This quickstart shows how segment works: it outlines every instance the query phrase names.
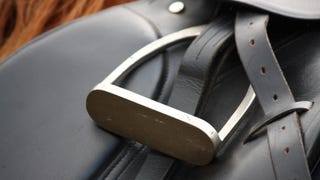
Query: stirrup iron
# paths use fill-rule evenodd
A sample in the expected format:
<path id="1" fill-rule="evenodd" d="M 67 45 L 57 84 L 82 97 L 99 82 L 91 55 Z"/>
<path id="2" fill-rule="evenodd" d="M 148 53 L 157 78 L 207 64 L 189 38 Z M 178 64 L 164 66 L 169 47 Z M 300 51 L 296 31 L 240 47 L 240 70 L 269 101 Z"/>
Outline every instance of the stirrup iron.
<path id="1" fill-rule="evenodd" d="M 179 31 L 166 36 L 149 44 L 138 51 L 131 56 L 120 65 L 108 76 L 91 91 L 87 98 L 87 110 L 92 119 L 100 126 L 109 131 L 128 139 L 137 141 L 159 151 L 192 164 L 199 165 L 206 165 L 213 159 L 219 147 L 235 129 L 239 122 L 254 100 L 255 94 L 251 86 L 248 89 L 247 93 L 238 107 L 221 130 L 218 132 L 207 122 L 199 118 L 142 96 L 120 87 L 113 85 L 114 82 L 122 80 L 130 71 L 139 65 L 165 49 L 179 42 L 192 39 L 199 35 L 203 31 L 206 26 L 196 26 Z"/>

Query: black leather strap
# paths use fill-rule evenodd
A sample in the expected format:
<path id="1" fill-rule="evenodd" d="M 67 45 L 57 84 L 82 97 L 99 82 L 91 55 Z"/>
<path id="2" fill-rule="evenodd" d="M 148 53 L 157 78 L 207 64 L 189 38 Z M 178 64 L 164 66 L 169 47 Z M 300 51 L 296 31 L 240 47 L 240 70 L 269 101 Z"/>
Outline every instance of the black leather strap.
<path id="1" fill-rule="evenodd" d="M 236 43 L 239 55 L 245 70 L 258 98 L 264 112 L 267 114 L 271 113 L 289 106 L 295 102 L 292 94 L 270 45 L 267 35 L 266 27 L 268 20 L 268 15 L 264 15 L 253 13 L 244 13 L 240 12 L 237 15 L 235 26 L 235 31 Z M 272 123 L 267 126 L 268 141 L 276 179 L 311 179 L 305 155 L 305 152 L 301 136 L 300 124 L 296 112 L 294 112 Z"/>
<path id="2" fill-rule="evenodd" d="M 158 152 L 152 151 L 147 155 L 146 159 L 141 168 L 135 179 L 136 180 L 145 180 L 150 179 L 155 180 L 160 179 L 158 180 L 167 179 L 167 176 L 169 173 L 174 164 L 175 160 L 172 158 L 164 155 Z"/>
<path id="3" fill-rule="evenodd" d="M 187 50 L 183 61 L 180 67 L 179 72 L 174 85 L 169 101 L 169 105 L 190 114 L 198 115 L 197 112 L 198 104 L 201 100 L 208 78 L 216 78 L 209 75 L 210 71 L 217 71 L 220 62 L 214 60 L 223 46 L 226 45 L 226 41 L 230 40 L 233 34 L 232 27 L 233 22 L 232 18 L 228 17 L 222 17 L 214 20 L 209 24 L 207 29 L 199 37 L 194 40 Z"/>
<path id="4" fill-rule="evenodd" d="M 310 110 L 313 104 L 312 102 L 306 101 L 300 101 L 289 105 L 288 107 L 284 107 L 284 109 L 277 110 L 276 112 L 272 112 L 268 114 L 266 114 L 265 119 L 267 120 L 265 120 L 260 123 L 259 123 L 252 128 L 248 136 L 245 141 L 245 143 L 254 139 L 257 132 L 261 130 L 264 127 L 274 122 L 275 121 L 280 119 L 294 112 L 301 113 Z"/>
<path id="5" fill-rule="evenodd" d="M 191 114 L 196 114 L 199 103 L 201 100 L 201 96 L 204 89 L 213 64 L 215 63 L 215 58 L 219 53 L 224 45 L 232 38 L 233 32 L 232 28 L 233 22 L 232 18 L 222 17 L 223 18 L 218 18 L 208 25 L 208 28 L 198 37 L 193 41 L 187 50 L 179 70 L 168 104 L 171 106 Z M 136 178 L 137 180 L 152 179 L 154 180 L 159 179 L 165 179 L 170 169 L 175 164 L 175 160 L 166 156 L 153 152 L 148 154 L 147 158 Z"/>

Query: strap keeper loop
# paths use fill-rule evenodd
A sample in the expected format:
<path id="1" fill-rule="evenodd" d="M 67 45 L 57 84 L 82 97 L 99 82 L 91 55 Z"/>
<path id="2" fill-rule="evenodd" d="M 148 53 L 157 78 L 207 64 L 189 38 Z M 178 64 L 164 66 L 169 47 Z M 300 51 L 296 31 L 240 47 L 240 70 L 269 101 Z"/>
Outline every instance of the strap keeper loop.
<path id="1" fill-rule="evenodd" d="M 263 121 L 254 126 L 250 131 L 249 135 L 245 138 L 244 144 L 248 143 L 249 141 L 254 140 L 257 136 L 257 132 L 258 132 L 263 128 L 268 125 L 288 115 L 294 112 L 301 113 L 305 112 L 311 109 L 313 105 L 313 102 L 307 101 L 301 101 L 290 104 L 289 106 L 288 106 L 278 111 L 266 114 L 265 119 L 267 119 Z"/>

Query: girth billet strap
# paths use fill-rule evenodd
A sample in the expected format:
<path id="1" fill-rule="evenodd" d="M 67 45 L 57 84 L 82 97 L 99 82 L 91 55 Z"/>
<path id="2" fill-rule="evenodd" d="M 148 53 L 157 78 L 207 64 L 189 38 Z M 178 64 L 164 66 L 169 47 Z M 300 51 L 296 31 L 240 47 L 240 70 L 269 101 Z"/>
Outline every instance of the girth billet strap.
<path id="1" fill-rule="evenodd" d="M 269 41 L 266 28 L 269 16 L 255 13 L 251 13 L 239 12 L 236 17 L 235 32 L 236 43 L 239 55 L 245 70 L 252 85 L 263 110 L 265 114 L 268 114 L 279 111 L 279 109 L 284 109 L 295 103 L 294 98 L 283 74 L 279 64 L 274 54 Z M 299 179 L 304 180 L 311 179 L 305 155 L 299 120 L 296 112 L 292 112 L 276 121 L 273 122 L 267 125 L 267 133 L 270 152 L 276 179 Z"/>

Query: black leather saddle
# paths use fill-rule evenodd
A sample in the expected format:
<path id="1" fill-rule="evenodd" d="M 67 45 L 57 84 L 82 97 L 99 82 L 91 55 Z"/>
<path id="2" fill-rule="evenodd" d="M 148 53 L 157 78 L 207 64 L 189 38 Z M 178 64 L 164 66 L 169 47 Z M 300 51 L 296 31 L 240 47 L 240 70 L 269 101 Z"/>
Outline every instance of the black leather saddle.
<path id="1" fill-rule="evenodd" d="M 222 0 L 185 0 L 177 2 L 170 0 L 143 0 L 112 8 L 92 16 L 80 19 L 51 31 L 37 38 L 13 54 L 0 64 L 0 124 L 0 179 L 312 179 L 320 179 L 319 151 L 320 120 L 319 116 L 320 90 L 320 25 L 320 3 L 316 0 L 302 1 Z"/>

